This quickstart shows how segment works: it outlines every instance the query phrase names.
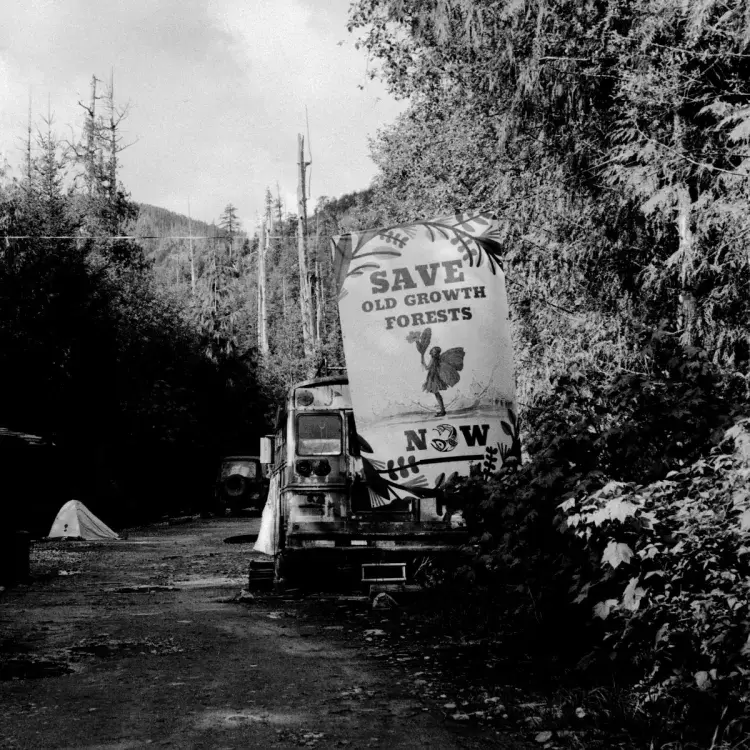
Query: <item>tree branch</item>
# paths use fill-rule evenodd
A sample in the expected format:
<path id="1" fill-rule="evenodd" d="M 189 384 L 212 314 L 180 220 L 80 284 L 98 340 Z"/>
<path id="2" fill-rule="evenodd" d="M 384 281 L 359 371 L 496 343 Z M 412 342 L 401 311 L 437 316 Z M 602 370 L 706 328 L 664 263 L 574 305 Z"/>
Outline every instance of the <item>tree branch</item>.
<path id="1" fill-rule="evenodd" d="M 656 139 L 652 138 L 644 133 L 638 128 L 636 128 L 638 133 L 645 139 L 657 145 L 678 157 L 694 165 L 706 170 L 719 172 L 733 176 L 742 177 L 750 177 L 750 173 L 728 170 L 706 163 L 700 162 L 686 155 L 681 153 L 672 147 Z"/>

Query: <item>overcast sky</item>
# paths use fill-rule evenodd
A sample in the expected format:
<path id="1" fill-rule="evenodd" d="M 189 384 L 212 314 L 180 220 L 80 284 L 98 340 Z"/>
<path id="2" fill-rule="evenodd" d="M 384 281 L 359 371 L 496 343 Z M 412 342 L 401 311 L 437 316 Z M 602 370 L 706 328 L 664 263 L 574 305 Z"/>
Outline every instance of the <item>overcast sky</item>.
<path id="1" fill-rule="evenodd" d="M 268 185 L 275 193 L 277 181 L 289 210 L 296 211 L 296 133 L 306 133 L 305 105 L 308 111 L 312 157 L 312 196 L 338 196 L 367 186 L 376 171 L 368 155 L 367 137 L 394 120 L 404 103 L 395 102 L 378 82 L 368 80 L 366 53 L 354 49 L 354 37 L 346 31 L 348 0 L 103 0 L 1 0 L 0 5 L 0 153 L 15 167 L 20 161 L 31 91 L 33 115 L 46 115 L 49 97 L 59 135 L 66 137 L 83 122 L 78 101 L 88 101 L 92 74 L 107 81 L 113 69 L 116 101 L 132 107 L 123 128 L 125 139 L 136 142 L 121 155 L 120 178 L 134 199 L 186 214 L 189 200 L 194 219 L 217 220 L 227 202 L 235 204 L 247 229 L 251 229 Z"/>

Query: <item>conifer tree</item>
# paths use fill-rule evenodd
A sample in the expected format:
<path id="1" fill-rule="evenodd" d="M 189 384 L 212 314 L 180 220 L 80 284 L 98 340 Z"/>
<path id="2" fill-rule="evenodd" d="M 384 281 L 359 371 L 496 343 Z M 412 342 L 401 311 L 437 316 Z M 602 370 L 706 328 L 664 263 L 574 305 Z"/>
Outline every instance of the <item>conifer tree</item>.
<path id="1" fill-rule="evenodd" d="M 230 259 L 233 257 L 234 245 L 234 240 L 241 228 L 237 213 L 237 209 L 232 203 L 228 203 L 225 208 L 219 219 L 219 227 L 224 233 L 227 240 L 228 251 Z"/>

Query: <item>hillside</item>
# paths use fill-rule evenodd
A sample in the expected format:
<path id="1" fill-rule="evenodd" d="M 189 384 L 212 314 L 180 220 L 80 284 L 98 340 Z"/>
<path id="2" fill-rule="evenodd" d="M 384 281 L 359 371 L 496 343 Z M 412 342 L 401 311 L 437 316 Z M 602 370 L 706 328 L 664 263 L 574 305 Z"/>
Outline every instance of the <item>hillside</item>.
<path id="1" fill-rule="evenodd" d="M 174 258 L 170 259 L 170 256 L 177 256 L 183 259 L 189 252 L 190 240 L 178 238 L 196 237 L 194 244 L 200 255 L 205 244 L 205 238 L 220 238 L 226 235 L 214 222 L 210 224 L 163 208 L 143 203 L 137 203 L 138 215 L 134 232 L 137 236 L 145 238 L 157 237 L 162 239 L 143 239 L 141 243 L 147 258 L 153 260 L 157 268 L 174 262 Z"/>

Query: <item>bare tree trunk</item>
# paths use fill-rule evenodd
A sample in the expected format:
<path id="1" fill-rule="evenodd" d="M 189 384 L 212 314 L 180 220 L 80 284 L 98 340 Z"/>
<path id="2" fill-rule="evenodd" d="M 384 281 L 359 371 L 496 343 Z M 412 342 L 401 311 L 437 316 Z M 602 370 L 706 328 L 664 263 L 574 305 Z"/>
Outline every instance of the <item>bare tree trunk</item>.
<path id="1" fill-rule="evenodd" d="M 321 226 L 319 212 L 316 211 L 315 217 L 316 221 L 316 237 L 315 241 L 316 245 L 316 275 L 318 283 L 318 292 L 316 301 L 317 305 L 316 310 L 317 315 L 316 320 L 316 333 L 318 350 L 320 350 L 326 324 L 325 315 L 326 286 L 323 274 L 323 265 L 320 260 L 321 256 Z"/>
<path id="2" fill-rule="evenodd" d="M 277 198 L 276 205 L 278 225 L 281 233 L 283 225 L 283 221 L 282 210 L 283 206 L 281 198 L 280 193 L 279 183 L 277 181 Z"/>
<path id="3" fill-rule="evenodd" d="M 217 252 L 217 237 L 214 235 L 213 242 L 213 260 L 214 268 L 213 291 L 213 306 L 214 316 L 218 315 L 218 280 L 219 272 Z"/>
<path id="4" fill-rule="evenodd" d="M 267 216 L 261 227 L 261 233 L 258 250 L 258 344 L 262 355 L 266 357 L 269 353 L 266 300 L 266 256 L 267 250 L 270 245 L 270 234 Z"/>
<path id="5" fill-rule="evenodd" d="M 317 293 L 315 298 L 316 308 L 316 345 L 319 349 L 322 338 L 322 333 L 324 322 L 323 318 L 324 312 L 323 305 L 324 291 L 321 279 L 320 262 L 316 262 L 316 279 L 318 280 Z"/>
<path id="6" fill-rule="evenodd" d="M 26 156 L 26 178 L 27 182 L 26 186 L 27 196 L 31 194 L 33 180 L 32 157 L 32 112 L 31 87 L 29 90 L 28 114 L 27 131 Z"/>
<path id="7" fill-rule="evenodd" d="M 90 105 L 87 109 L 86 128 L 86 140 L 85 171 L 88 196 L 91 198 L 94 194 L 96 181 L 96 122 L 95 118 L 96 106 L 96 90 L 97 80 L 95 76 L 92 76 L 91 85 L 91 100 Z"/>
<path id="8" fill-rule="evenodd" d="M 300 299 L 304 355 L 311 375 L 314 368 L 315 346 L 313 319 L 313 297 L 312 282 L 308 268 L 306 228 L 307 221 L 305 170 L 308 165 L 304 157 L 304 139 L 303 135 L 298 135 L 298 164 L 299 168 L 298 179 L 298 256 L 300 280 Z"/>
<path id="9" fill-rule="evenodd" d="M 698 309 L 695 293 L 695 277 L 696 263 L 694 237 L 692 229 L 692 211 L 693 205 L 688 186 L 683 182 L 676 186 L 677 203 L 676 224 L 679 238 L 680 268 L 679 277 L 680 287 L 679 306 L 679 324 L 682 331 L 681 342 L 686 346 L 694 346 L 697 340 Z M 681 155 L 684 151 L 684 123 L 680 114 L 675 112 L 673 121 L 674 143 L 675 148 Z"/>
<path id="10" fill-rule="evenodd" d="M 114 99 L 114 81 L 113 70 L 111 70 L 110 85 L 108 96 L 109 122 L 109 145 L 110 149 L 108 170 L 109 188 L 109 199 L 112 221 L 111 229 L 113 236 L 119 234 L 117 204 L 117 155 L 118 151 L 117 136 L 117 120 Z"/>
<path id="11" fill-rule="evenodd" d="M 196 282 L 195 257 L 192 230 L 192 225 L 190 201 L 188 198 L 188 208 L 190 247 L 190 261 L 191 283 L 191 293 L 195 296 Z"/>

